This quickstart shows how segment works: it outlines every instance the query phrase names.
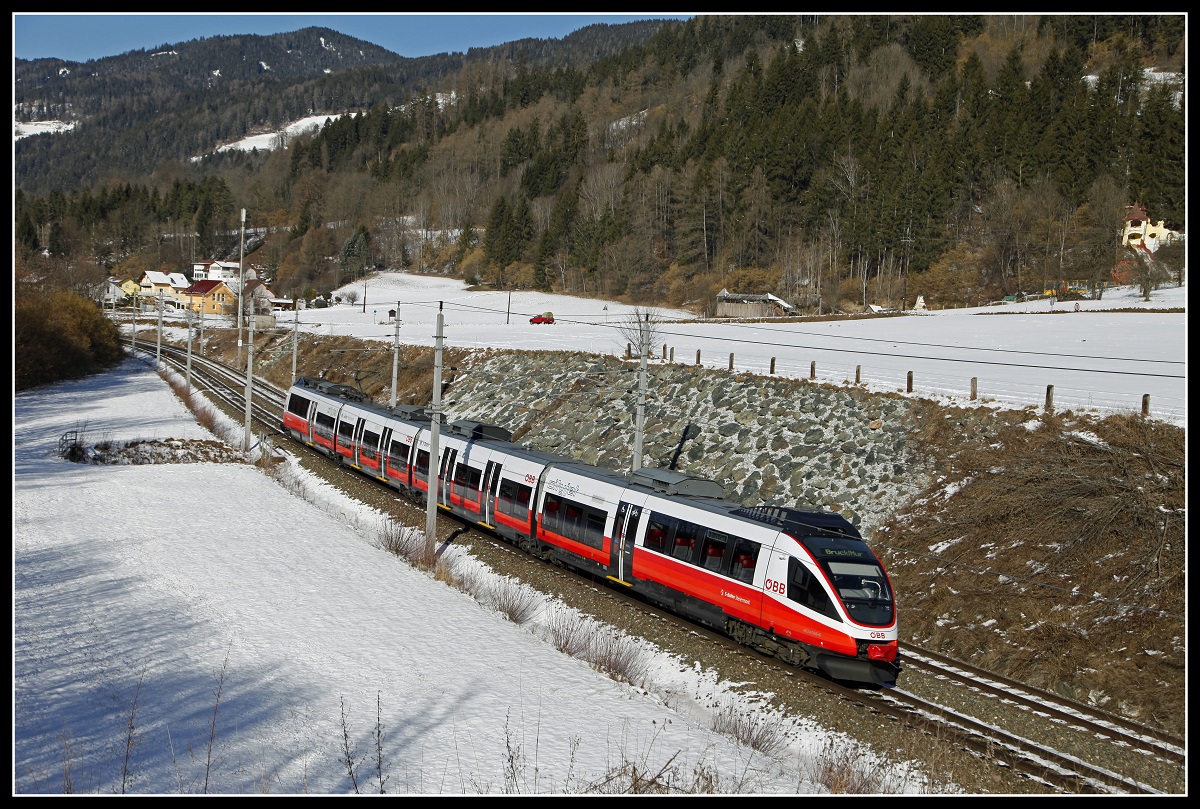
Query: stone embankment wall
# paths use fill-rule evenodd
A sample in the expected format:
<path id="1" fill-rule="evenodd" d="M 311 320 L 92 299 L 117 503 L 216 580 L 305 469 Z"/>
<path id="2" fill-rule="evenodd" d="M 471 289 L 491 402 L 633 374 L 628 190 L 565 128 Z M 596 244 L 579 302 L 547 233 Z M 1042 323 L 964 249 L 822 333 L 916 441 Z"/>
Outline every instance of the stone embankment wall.
<path id="1" fill-rule="evenodd" d="M 930 482 L 932 469 L 916 438 L 938 409 L 930 402 L 805 381 L 728 372 L 653 361 L 648 370 L 642 467 L 668 467 L 688 423 L 701 429 L 698 436 L 684 444 L 676 469 L 723 483 L 728 499 L 747 504 L 806 505 L 837 511 L 867 532 L 897 511 Z M 513 432 L 515 441 L 619 471 L 631 469 L 638 397 L 638 362 L 606 356 L 547 352 L 477 352 L 448 373 L 442 405 L 446 422 L 461 419 L 497 424 Z M 961 421 L 974 433 L 987 429 L 990 414 L 974 413 Z"/>

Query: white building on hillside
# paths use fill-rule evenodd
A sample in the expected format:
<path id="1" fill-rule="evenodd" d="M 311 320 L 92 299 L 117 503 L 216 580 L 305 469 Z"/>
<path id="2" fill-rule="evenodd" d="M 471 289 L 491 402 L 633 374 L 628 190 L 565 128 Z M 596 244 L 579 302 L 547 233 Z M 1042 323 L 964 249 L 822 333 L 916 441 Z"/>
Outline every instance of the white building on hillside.
<path id="1" fill-rule="evenodd" d="M 236 293 L 239 287 L 242 275 L 240 266 L 238 262 L 214 260 L 205 260 L 193 264 L 193 281 L 209 280 L 222 281 Z M 246 280 L 253 280 L 258 278 L 258 274 L 251 265 L 246 263 L 244 273 Z"/>

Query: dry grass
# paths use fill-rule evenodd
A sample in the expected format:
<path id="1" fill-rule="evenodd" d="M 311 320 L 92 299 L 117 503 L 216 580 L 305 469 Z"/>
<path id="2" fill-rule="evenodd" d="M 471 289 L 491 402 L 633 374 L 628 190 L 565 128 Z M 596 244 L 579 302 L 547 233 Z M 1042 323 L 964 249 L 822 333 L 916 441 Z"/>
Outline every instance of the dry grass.
<path id="1" fill-rule="evenodd" d="M 555 649 L 572 657 L 582 657 L 588 649 L 597 630 L 593 620 L 579 616 L 575 611 L 559 605 L 553 605 L 548 612 L 546 622 L 546 630 L 550 640 Z"/>
<path id="2" fill-rule="evenodd" d="M 875 546 L 884 552 L 905 611 L 907 635 L 915 642 L 1049 690 L 1082 699 L 1182 735 L 1184 710 L 1185 466 L 1183 430 L 1129 415 L 1085 421 L 1068 415 L 1039 418 L 1035 427 L 1013 424 L 999 431 L 986 446 L 967 444 L 954 453 L 939 450 L 945 471 L 913 512 L 895 520 Z"/>
<path id="3" fill-rule="evenodd" d="M 494 582 L 489 589 L 486 604 L 519 626 L 527 623 L 535 618 L 545 608 L 545 597 L 535 590 L 511 579 L 501 579 Z"/>
<path id="4" fill-rule="evenodd" d="M 594 668 L 619 681 L 642 687 L 649 671 L 651 660 L 646 648 L 635 639 L 607 627 L 597 626 L 597 632 L 582 657 L 590 662 Z"/>
<path id="5" fill-rule="evenodd" d="M 768 713 L 757 710 L 741 710 L 733 701 L 726 701 L 714 716 L 712 728 L 715 732 L 732 737 L 740 743 L 769 756 L 777 754 L 787 746 L 788 738 L 786 725 Z"/>

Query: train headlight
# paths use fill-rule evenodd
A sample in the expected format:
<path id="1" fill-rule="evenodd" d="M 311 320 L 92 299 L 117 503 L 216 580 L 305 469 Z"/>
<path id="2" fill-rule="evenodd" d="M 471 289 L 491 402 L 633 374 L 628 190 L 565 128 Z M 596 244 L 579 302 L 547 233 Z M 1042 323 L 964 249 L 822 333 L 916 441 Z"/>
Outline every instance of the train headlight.
<path id="1" fill-rule="evenodd" d="M 898 646 L 895 642 L 884 645 L 878 644 L 870 644 L 867 649 L 868 655 L 868 659 L 873 660 L 893 661 L 897 658 Z"/>

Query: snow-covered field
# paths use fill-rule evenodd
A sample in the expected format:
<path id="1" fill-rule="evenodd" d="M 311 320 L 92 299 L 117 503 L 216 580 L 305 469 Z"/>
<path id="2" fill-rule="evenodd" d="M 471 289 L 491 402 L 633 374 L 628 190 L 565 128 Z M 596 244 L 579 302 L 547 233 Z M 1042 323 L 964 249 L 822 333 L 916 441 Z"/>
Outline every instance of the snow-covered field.
<path id="1" fill-rule="evenodd" d="M 1019 407 L 1042 406 L 1051 385 L 1055 407 L 1102 413 L 1139 412 L 1148 394 L 1151 417 L 1186 425 L 1187 313 L 1160 311 L 1186 308 L 1187 286 L 1155 289 L 1147 303 L 1133 286 L 1110 289 L 1101 300 L 1051 304 L 1048 300 L 983 307 L 917 312 L 898 317 L 822 321 L 737 323 L 701 322 L 682 310 L 651 309 L 659 342 L 653 347 L 654 361 L 663 362 L 663 346 L 675 363 L 699 363 L 710 368 L 729 368 L 731 354 L 735 370 L 769 373 L 774 359 L 775 375 L 810 378 L 852 384 L 857 376 L 868 390 L 908 393 L 908 374 L 912 373 L 912 395 L 951 401 L 962 406 Z M 437 313 L 442 313 L 444 346 L 578 351 L 624 355 L 635 307 L 610 301 L 526 291 L 473 291 L 460 281 L 437 276 L 384 273 L 341 288 L 342 305 L 279 315 L 279 326 L 295 322 L 302 330 L 390 342 L 397 338 L 391 312 L 400 319 L 399 340 L 407 344 L 433 345 Z M 554 312 L 555 325 L 531 325 L 528 318 L 546 311 Z M 977 380 L 977 400 L 970 401 L 971 379 Z"/>

